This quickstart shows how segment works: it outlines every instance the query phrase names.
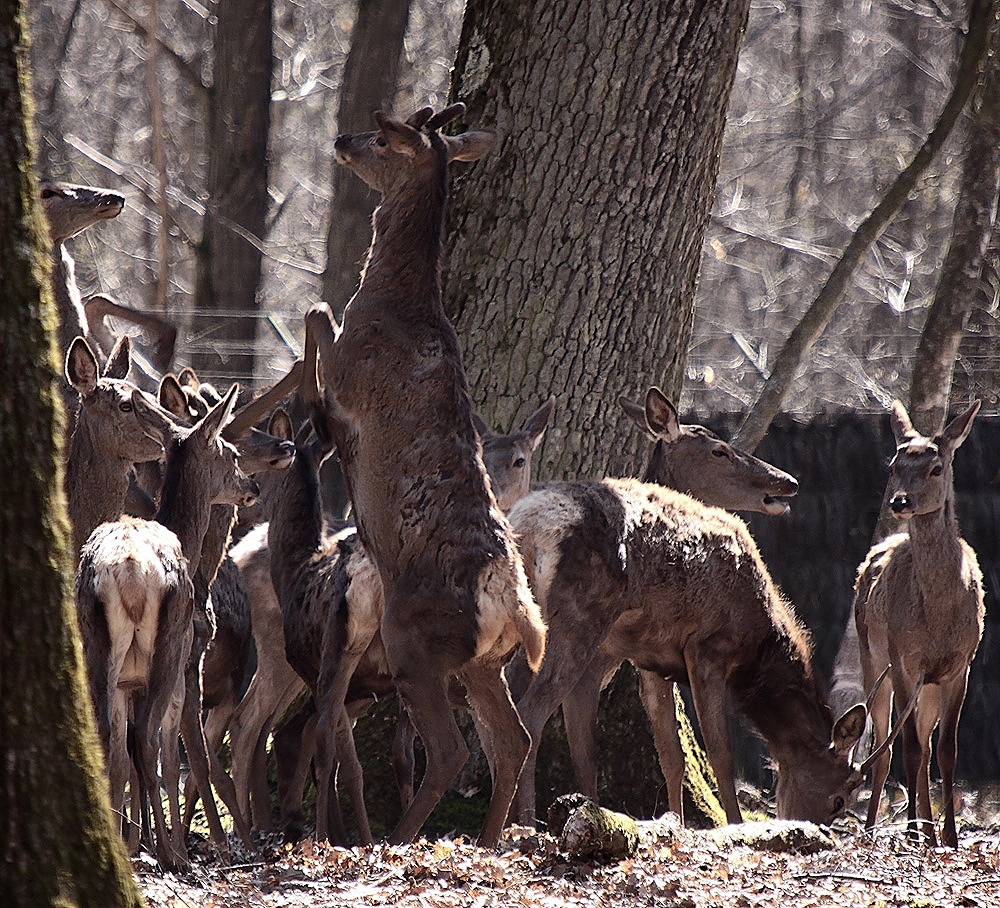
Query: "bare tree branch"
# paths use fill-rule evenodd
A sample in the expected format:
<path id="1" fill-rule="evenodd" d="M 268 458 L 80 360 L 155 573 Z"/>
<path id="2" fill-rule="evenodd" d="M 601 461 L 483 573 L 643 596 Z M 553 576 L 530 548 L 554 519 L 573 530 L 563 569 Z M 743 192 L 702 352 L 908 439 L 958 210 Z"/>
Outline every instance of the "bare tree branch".
<path id="1" fill-rule="evenodd" d="M 843 297 L 847 285 L 866 253 L 878 239 L 906 201 L 919 179 L 942 147 L 969 98 L 979 84 L 989 29 L 997 5 L 989 0 L 974 0 L 970 7 L 968 35 L 962 54 L 954 88 L 934 128 L 907 168 L 901 173 L 876 207 L 855 233 L 843 255 L 820 292 L 781 349 L 757 401 L 747 416 L 733 442 L 751 452 L 757 447 L 783 403 L 791 384 L 807 355 L 827 327 Z"/>

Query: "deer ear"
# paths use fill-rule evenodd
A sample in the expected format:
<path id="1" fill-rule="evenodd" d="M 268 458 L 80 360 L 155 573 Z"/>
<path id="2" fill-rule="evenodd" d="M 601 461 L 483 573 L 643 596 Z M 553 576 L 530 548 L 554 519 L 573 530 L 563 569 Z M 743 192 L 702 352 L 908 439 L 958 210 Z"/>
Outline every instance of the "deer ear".
<path id="1" fill-rule="evenodd" d="M 547 426 L 555 405 L 555 395 L 551 396 L 532 414 L 528 418 L 520 430 L 530 438 L 532 450 L 536 450 L 540 443 Z"/>
<path id="2" fill-rule="evenodd" d="M 481 439 L 487 438 L 493 434 L 491 429 L 479 415 L 479 414 L 473 411 L 472 416 L 472 421 L 477 433 Z"/>
<path id="3" fill-rule="evenodd" d="M 682 434 L 679 418 L 675 407 L 658 387 L 651 387 L 647 392 L 644 412 L 646 422 L 651 430 L 657 437 L 669 442 L 675 442 Z"/>
<path id="4" fill-rule="evenodd" d="M 158 390 L 158 401 L 163 408 L 174 415 L 185 420 L 190 420 L 192 416 L 185 393 L 177 377 L 171 373 L 167 373 L 161 379 Z"/>
<path id="5" fill-rule="evenodd" d="M 406 120 L 406 124 L 416 129 L 420 129 L 430 120 L 433 115 L 433 109 L 430 107 L 425 107 L 416 111 Z"/>
<path id="6" fill-rule="evenodd" d="M 65 367 L 65 376 L 72 387 L 83 397 L 90 395 L 96 388 L 99 376 L 99 368 L 97 359 L 87 341 L 82 337 L 78 336 L 72 342 L 66 356 Z"/>
<path id="7" fill-rule="evenodd" d="M 122 380 L 126 379 L 131 365 L 131 342 L 128 335 L 123 335 L 116 343 L 108 359 L 103 372 L 104 377 Z"/>
<path id="8" fill-rule="evenodd" d="M 858 742 L 863 734 L 867 718 L 867 711 L 864 704 L 857 704 L 848 710 L 835 722 L 832 733 L 831 747 L 838 756 L 846 756 Z"/>
<path id="9" fill-rule="evenodd" d="M 939 445 L 945 446 L 954 451 L 962 444 L 969 434 L 974 420 L 981 406 L 981 400 L 977 399 L 964 413 L 954 418 L 937 438 Z"/>
<path id="10" fill-rule="evenodd" d="M 293 440 L 294 434 L 290 416 L 284 409 L 279 407 L 275 410 L 270 419 L 268 425 L 268 434 L 280 439 L 287 441 Z"/>
<path id="11" fill-rule="evenodd" d="M 455 136 L 441 136 L 446 146 L 449 161 L 458 160 L 456 161 L 472 162 L 480 159 L 490 152 L 496 144 L 498 139 L 497 133 L 491 130 L 478 130 L 468 132 Z"/>
<path id="12" fill-rule="evenodd" d="M 200 381 L 194 370 L 190 367 L 186 367 L 181 370 L 177 377 L 179 384 L 183 387 L 189 387 L 196 391 L 200 385 Z"/>
<path id="13" fill-rule="evenodd" d="M 239 388 L 238 383 L 234 383 L 220 402 L 214 406 L 198 424 L 196 430 L 204 437 L 209 440 L 214 440 L 229 421 L 232 416 Z"/>
<path id="14" fill-rule="evenodd" d="M 646 419 L 644 406 L 636 403 L 622 395 L 618 397 L 618 404 L 632 421 L 648 436 L 653 437 L 647 424 Z"/>
<path id="15" fill-rule="evenodd" d="M 903 404 L 897 399 L 892 402 L 890 410 L 890 422 L 893 433 L 898 446 L 913 437 L 916 434 L 909 416 Z"/>

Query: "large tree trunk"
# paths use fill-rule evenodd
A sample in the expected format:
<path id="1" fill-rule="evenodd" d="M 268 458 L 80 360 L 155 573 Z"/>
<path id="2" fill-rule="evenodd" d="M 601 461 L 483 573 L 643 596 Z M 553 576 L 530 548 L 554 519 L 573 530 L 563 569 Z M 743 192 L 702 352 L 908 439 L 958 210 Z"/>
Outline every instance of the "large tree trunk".
<path id="1" fill-rule="evenodd" d="M 218 0 L 214 74 L 210 103 L 208 149 L 209 156 L 208 199 L 199 258 L 196 304 L 201 313 L 194 319 L 195 353 L 192 363 L 204 379 L 253 375 L 256 320 L 248 315 L 256 310 L 268 203 L 267 143 L 270 118 L 272 0 Z"/>
<path id="2" fill-rule="evenodd" d="M 378 110 L 391 111 L 397 87 L 400 58 L 412 0 L 359 0 L 356 20 L 351 37 L 351 46 L 345 65 L 336 127 L 341 134 L 352 131 L 365 132 L 372 129 L 372 112 Z M 323 299 L 328 302 L 339 319 L 348 300 L 358 288 L 360 272 L 371 240 L 371 217 L 378 200 L 377 194 L 344 167 L 334 165 L 326 266 L 323 276 Z"/>
<path id="3" fill-rule="evenodd" d="M 681 387 L 703 239 L 715 188 L 725 113 L 749 5 L 747 1 L 654 3 L 640 2 L 469 0 L 453 80 L 453 96 L 469 105 L 468 124 L 498 129 L 501 145 L 466 181 L 456 180 L 449 227 L 451 254 L 445 304 L 463 340 L 465 366 L 476 402 L 492 424 L 508 425 L 551 392 L 559 399 L 553 425 L 546 434 L 543 475 L 554 478 L 637 471 L 645 441 L 624 420 L 615 400 L 620 393 L 636 396 L 655 383 L 675 398 Z"/>
<path id="4" fill-rule="evenodd" d="M 48 235 L 42 222 L 26 125 L 31 119 L 25 17 L 19 0 L 0 0 L 0 182 L 6 188 L 0 195 L 0 384 L 4 388 L 0 430 L 0 460 L 7 476 L 0 511 L 0 628 L 0 865 L 0 888 L 3 904 L 12 908 L 48 906 L 141 906 L 120 835 L 112 825 L 106 778 L 90 709 L 73 606 L 69 532 L 58 459 L 65 422 L 57 390 L 56 316 L 46 273 Z"/>

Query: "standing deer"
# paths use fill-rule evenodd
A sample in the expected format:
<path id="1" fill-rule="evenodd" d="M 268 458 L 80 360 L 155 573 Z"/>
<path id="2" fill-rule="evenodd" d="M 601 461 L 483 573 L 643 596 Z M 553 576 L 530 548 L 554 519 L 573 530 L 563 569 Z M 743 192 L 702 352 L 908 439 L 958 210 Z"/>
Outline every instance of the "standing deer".
<path id="1" fill-rule="evenodd" d="M 727 701 L 732 697 L 765 738 L 778 767 L 778 816 L 827 823 L 839 814 L 864 775 L 849 757 L 864 728 L 866 708 L 858 704 L 834 723 L 813 668 L 808 634 L 775 588 L 745 525 L 735 516 L 658 485 L 629 479 L 545 484 L 513 507 L 508 518 L 519 535 L 526 568 L 550 630 L 544 663 L 516 704 L 533 742 L 537 742 L 546 721 L 566 698 L 597 653 L 632 661 L 638 669 L 690 685 L 709 760 L 719 783 L 721 801 L 731 822 L 740 822 L 726 712 Z M 533 822 L 535 807 L 534 771 L 538 745 L 533 744 L 519 784 L 515 806 L 519 820 Z"/>
<path id="2" fill-rule="evenodd" d="M 343 332 L 338 334 L 327 306 L 314 307 L 306 316 L 306 328 L 317 338 L 336 441 L 361 540 L 377 566 L 386 595 L 381 633 L 392 677 L 426 750 L 427 768 L 418 791 L 389 839 L 398 843 L 412 840 L 469 755 L 448 701 L 449 680 L 457 674 L 466 689 L 487 754 L 492 754 L 493 792 L 479 840 L 484 846 L 497 843 L 530 742 L 511 699 L 501 667 L 515 647 L 523 642 L 532 668 L 541 663 L 546 633 L 509 526 L 488 486 L 456 334 L 441 303 L 440 258 L 449 162 L 481 159 L 495 143 L 495 134 L 478 130 L 445 137 L 437 130 L 465 112 L 460 104 L 435 114 L 427 107 L 401 122 L 376 113 L 377 131 L 336 138 L 335 157 L 383 197 L 374 217 L 374 234 L 359 288 L 345 310 Z"/>
<path id="3" fill-rule="evenodd" d="M 125 735 L 130 699 L 133 706 L 141 781 L 151 798 L 156 831 L 157 857 L 165 867 L 183 865 L 187 860 L 179 807 L 179 757 L 177 738 L 180 705 L 184 696 L 183 675 L 192 641 L 193 583 L 213 502 L 249 503 L 257 494 L 256 484 L 239 469 L 236 449 L 221 438 L 221 430 L 231 415 L 238 387 L 234 385 L 223 401 L 192 429 L 170 426 L 160 438 L 167 452 L 167 469 L 156 522 L 128 519 L 100 525 L 84 545 L 76 580 L 76 601 L 93 703 L 108 763 L 112 808 L 121 811 L 128 768 Z M 163 432 L 162 413 L 137 390 L 130 398 L 138 419 L 152 432 Z M 157 765 L 162 731 L 163 776 L 170 804 L 172 835 L 168 836 L 157 781 Z"/>
<path id="4" fill-rule="evenodd" d="M 658 388 L 649 388 L 643 407 L 622 397 L 618 402 L 635 423 L 656 440 L 642 480 L 682 491 L 704 503 L 734 511 L 756 511 L 774 516 L 788 513 L 787 498 L 796 495 L 797 483 L 792 476 L 729 444 L 703 426 L 681 424 L 674 406 Z M 597 725 L 600 693 L 621 666 L 622 656 L 603 644 L 562 706 L 568 744 L 579 791 L 592 798 L 597 798 Z M 659 762 L 667 785 L 669 807 L 683 820 L 684 756 L 677 729 L 674 682 L 654 672 L 639 669 L 640 697 L 650 721 Z M 516 693 L 521 694 L 528 678 L 522 670 Z"/>
<path id="5" fill-rule="evenodd" d="M 204 680 L 215 699 L 214 706 L 227 697 L 235 701 L 235 689 L 247 667 L 233 665 L 230 660 L 249 653 L 249 605 L 240 590 L 221 590 L 214 603 L 209 594 L 225 554 L 237 512 L 233 502 L 213 503 L 196 571 L 192 575 L 194 586 L 194 637 L 185 672 L 185 696 L 182 715 L 182 734 L 192 767 L 185 788 L 185 829 L 189 824 L 199 792 L 211 792 L 210 779 L 230 812 L 236 829 L 245 845 L 252 845 L 247 817 L 238 809 L 233 782 L 216 756 L 214 742 L 206 733 L 202 720 Z M 233 414 L 221 431 L 223 439 L 238 446 L 241 464 L 247 473 L 287 469 L 295 453 L 291 443 L 254 428 L 255 424 L 299 383 L 300 369 L 297 363 L 277 384 Z M 167 375 L 160 384 L 160 399 L 165 408 L 183 420 L 194 414 L 203 415 L 219 403 L 215 389 L 201 384 L 186 393 L 174 377 Z M 203 799 L 211 839 L 220 851 L 226 851 L 227 841 L 213 796 Z M 224 608 L 241 606 L 245 607 L 242 615 Z M 247 627 L 241 640 L 237 628 L 241 623 Z M 228 570 L 223 575 L 238 581 L 236 573 Z"/>
<path id="6" fill-rule="evenodd" d="M 84 544 L 94 529 L 101 523 L 117 520 L 122 515 L 133 463 L 159 460 L 163 453 L 161 437 L 169 419 L 163 413 L 161 429 L 151 434 L 136 413 L 131 399 L 136 386 L 126 380 L 130 366 L 131 344 L 126 336 L 117 343 L 102 372 L 99 367 L 97 356 L 83 337 L 76 337 L 66 353 L 65 374 L 68 384 L 79 394 L 79 404 L 68 449 L 65 482 L 69 513 L 72 522 L 75 563 Z"/>
<path id="7" fill-rule="evenodd" d="M 953 793 L 959 719 L 966 692 L 969 669 L 983 632 L 984 612 L 982 577 L 974 550 L 960 537 L 955 515 L 952 464 L 955 451 L 967 437 L 982 402 L 977 400 L 933 439 L 917 433 L 900 401 L 892 402 L 891 423 L 897 446 L 890 468 L 888 506 L 893 518 L 908 521 L 908 532 L 892 536 L 872 548 L 858 572 L 854 604 L 865 692 L 872 700 L 873 742 L 886 741 L 892 700 L 898 704 L 916 697 L 913 715 L 903 723 L 903 745 L 908 794 L 907 812 L 910 831 L 936 845 L 929 790 L 931 735 L 940 721 L 937 757 L 942 777 L 942 797 L 945 812 L 942 842 L 957 848 Z M 892 754 L 888 746 L 873 763 L 872 790 L 865 826 L 874 827 Z M 891 689 L 876 682 L 890 665 Z"/>

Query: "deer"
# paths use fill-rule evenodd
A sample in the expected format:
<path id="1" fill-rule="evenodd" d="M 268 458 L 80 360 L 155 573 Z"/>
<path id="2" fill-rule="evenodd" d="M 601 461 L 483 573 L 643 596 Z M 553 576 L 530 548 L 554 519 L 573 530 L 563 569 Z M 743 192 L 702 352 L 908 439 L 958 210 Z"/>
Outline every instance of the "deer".
<path id="1" fill-rule="evenodd" d="M 376 112 L 376 131 L 336 137 L 335 158 L 382 196 L 373 218 L 374 234 L 358 289 L 346 306 L 341 331 L 324 303 L 306 313 L 306 330 L 316 337 L 324 380 L 323 404 L 332 415 L 334 435 L 361 540 L 378 569 L 386 598 L 380 630 L 394 684 L 424 745 L 428 765 L 420 786 L 389 838 L 394 844 L 412 840 L 469 755 L 448 701 L 448 685 L 456 675 L 465 688 L 491 765 L 493 789 L 478 843 L 491 847 L 498 841 L 530 742 L 512 701 L 501 667 L 517 645 L 524 644 L 531 667 L 539 666 L 545 647 L 545 629 L 507 519 L 498 508 L 485 474 L 456 333 L 445 315 L 441 299 L 440 259 L 449 163 L 480 160 L 496 143 L 495 133 L 479 130 L 448 137 L 438 130 L 464 113 L 464 105 L 455 104 L 438 113 L 426 107 L 402 122 Z"/>
<path id="2" fill-rule="evenodd" d="M 798 484 L 791 475 L 733 446 L 702 425 L 682 425 L 674 405 L 658 387 L 649 387 L 643 406 L 619 396 L 619 407 L 655 442 L 641 480 L 684 492 L 704 503 L 734 511 L 757 511 L 774 517 L 789 512 L 788 499 L 797 493 Z M 580 792 L 597 800 L 597 731 L 599 696 L 621 665 L 622 657 L 602 645 L 561 707 L 570 754 Z M 684 821 L 683 801 L 684 758 L 676 722 L 674 683 L 651 671 L 639 670 L 640 696 L 652 728 L 655 747 L 667 787 L 669 809 Z M 508 669 L 508 678 L 515 696 L 520 695 L 528 682 L 523 661 L 516 658 Z"/>
<path id="3" fill-rule="evenodd" d="M 272 578 L 283 616 L 282 626 L 287 660 L 311 690 L 316 707 L 315 722 L 282 810 L 287 823 L 297 820 L 304 774 L 301 760 L 315 747 L 317 838 L 347 838 L 331 786 L 337 765 L 342 763 L 363 842 L 372 841 L 363 799 L 363 782 L 349 723 L 370 703 L 371 695 L 383 696 L 394 691 L 379 630 L 384 612 L 384 597 L 380 576 L 352 526 L 327 535 L 320 499 L 319 467 L 334 448 L 332 424 L 316 384 L 316 348 L 311 335 L 307 334 L 303 397 L 315 435 L 312 442 L 297 441 L 297 458 L 275 497 L 268 533 Z M 520 432 L 496 436 L 478 416 L 474 419 L 483 444 L 483 459 L 499 504 L 508 506 L 528 490 L 531 456 L 541 439 L 555 402 L 551 396 L 525 423 Z M 408 746 L 408 753 L 394 757 L 401 786 L 412 785 L 412 727 L 407 722 L 397 735 L 396 749 Z M 258 727 L 255 736 L 232 735 L 234 764 L 251 762 L 237 756 L 257 748 L 265 729 Z M 275 716 L 277 707 L 258 710 L 258 715 Z M 248 697 L 260 696 L 252 681 Z M 264 656 L 265 667 L 274 656 Z"/>
<path id="4" fill-rule="evenodd" d="M 202 718 L 206 689 L 210 695 L 209 706 L 221 707 L 224 702 L 234 704 L 246 665 L 250 645 L 248 603 L 237 572 L 228 564 L 221 574 L 230 582 L 209 595 L 224 560 L 237 510 L 234 502 L 212 504 L 197 569 L 192 575 L 194 586 L 194 637 L 185 671 L 185 695 L 182 714 L 182 733 L 192 769 L 185 786 L 184 829 L 189 826 L 198 794 L 211 791 L 210 778 L 232 817 L 237 832 L 247 848 L 252 845 L 248 819 L 238 807 L 233 781 L 216 756 L 216 728 L 205 729 Z M 296 364 L 281 380 L 263 394 L 241 407 L 221 430 L 222 438 L 237 445 L 243 470 L 252 475 L 267 470 L 285 470 L 291 463 L 295 453 L 292 444 L 253 427 L 298 383 L 301 366 Z M 213 387 L 201 384 L 184 386 L 170 373 L 161 380 L 159 395 L 162 406 L 182 420 L 203 415 L 219 403 Z M 222 853 L 229 847 L 214 797 L 202 797 L 211 840 Z"/>
<path id="5" fill-rule="evenodd" d="M 251 503 L 257 495 L 257 484 L 239 468 L 237 450 L 220 436 L 231 415 L 238 388 L 236 384 L 218 405 L 190 430 L 172 424 L 164 431 L 161 410 L 136 389 L 130 397 L 138 419 L 152 432 L 163 432 L 161 441 L 166 451 L 167 467 L 156 521 L 127 518 L 98 526 L 83 547 L 75 585 L 75 595 L 92 699 L 108 765 L 112 810 L 122 811 L 129 762 L 125 741 L 130 700 L 134 714 L 140 781 L 150 795 L 156 831 L 157 858 L 166 867 L 184 866 L 188 862 L 179 809 L 179 754 L 177 742 L 180 707 L 184 694 L 184 673 L 193 637 L 194 577 L 213 502 Z M 157 783 L 157 758 L 162 758 L 164 782 L 170 805 L 172 833 L 168 835 Z"/>
<path id="6" fill-rule="evenodd" d="M 640 670 L 689 685 L 710 762 L 718 780 L 720 799 L 730 823 L 743 819 L 736 796 L 726 706 L 732 698 L 762 734 L 777 765 L 777 809 L 779 817 L 829 823 L 844 810 L 848 797 L 863 781 L 862 767 L 853 762 L 853 750 L 863 731 L 867 713 L 859 703 L 834 722 L 813 667 L 810 636 L 773 583 L 745 524 L 734 515 L 657 484 L 609 478 L 545 484 L 534 490 L 513 507 L 508 518 L 519 536 L 526 569 L 550 631 L 542 665 L 516 704 L 533 743 L 520 780 L 514 808 L 520 822 L 534 823 L 536 743 L 545 723 L 598 654 L 618 660 L 629 659 Z"/>
<path id="7" fill-rule="evenodd" d="M 916 701 L 912 714 L 903 724 L 903 750 L 908 796 L 907 814 L 909 834 L 937 846 L 929 793 L 931 734 L 940 723 L 936 758 L 941 772 L 944 809 L 943 844 L 956 849 L 958 845 L 953 794 L 958 725 L 966 693 L 969 670 L 983 633 L 985 609 L 982 576 L 974 550 L 961 538 L 956 518 L 952 464 L 955 452 L 967 437 L 981 405 L 979 399 L 932 438 L 916 431 L 904 406 L 897 400 L 891 405 L 890 420 L 897 447 L 890 466 L 886 499 L 891 517 L 907 523 L 907 532 L 895 534 L 874 546 L 860 566 L 855 586 L 854 611 L 859 639 L 864 690 L 872 700 L 873 743 L 886 741 L 892 702 Z M 890 768 L 891 747 L 885 747 L 873 762 L 871 795 L 865 823 L 869 830 L 875 827 L 882 791 Z M 891 688 L 878 683 L 888 669 Z"/>
<path id="8" fill-rule="evenodd" d="M 118 340 L 102 371 L 96 354 L 84 337 L 76 336 L 67 350 L 64 370 L 67 383 L 78 395 L 78 406 L 66 458 L 65 487 L 73 531 L 74 565 L 90 533 L 100 524 L 118 519 L 123 511 L 133 464 L 158 460 L 163 454 L 162 435 L 169 417 L 164 413 L 159 431 L 150 433 L 138 417 L 132 402 L 132 394 L 138 388 L 127 380 L 131 362 L 131 345 L 128 336 Z"/>

